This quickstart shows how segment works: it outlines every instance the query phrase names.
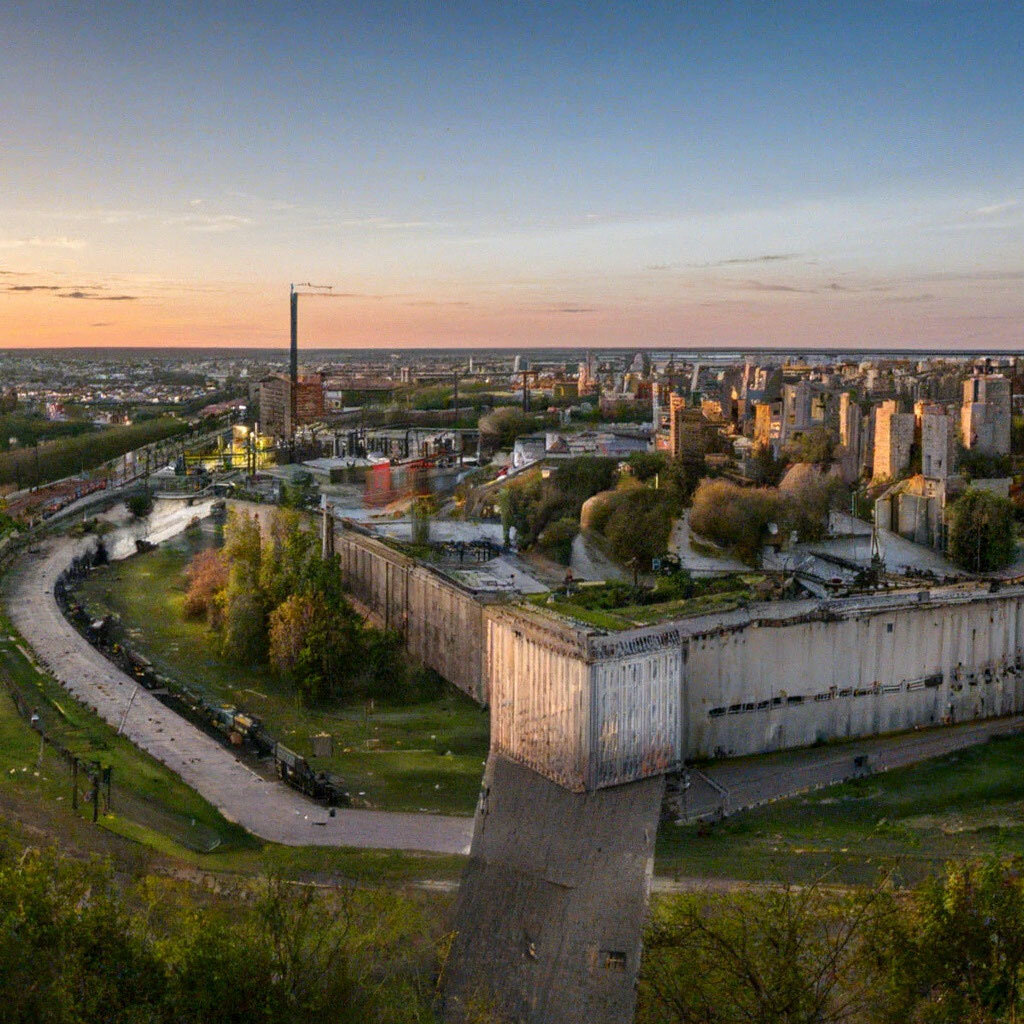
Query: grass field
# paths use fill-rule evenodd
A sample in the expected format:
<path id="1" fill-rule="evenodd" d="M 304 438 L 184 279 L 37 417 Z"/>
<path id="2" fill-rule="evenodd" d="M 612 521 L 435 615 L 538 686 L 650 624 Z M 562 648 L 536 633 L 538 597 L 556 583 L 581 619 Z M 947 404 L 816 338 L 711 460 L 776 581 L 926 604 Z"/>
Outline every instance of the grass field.
<path id="1" fill-rule="evenodd" d="M 262 842 L 228 820 L 164 766 L 134 746 L 35 667 L 5 619 L 0 621 L 0 839 L 22 846 L 27 839 L 111 855 L 119 860 L 157 857 L 209 871 L 249 875 L 272 871 L 291 877 L 324 880 L 343 878 L 370 882 L 459 877 L 464 858 L 323 847 L 290 847 Z M 9 691 L 13 686 L 42 717 L 47 733 L 84 760 L 97 760 L 113 769 L 114 790 L 110 815 L 100 815 L 98 827 L 91 824 L 91 808 L 84 804 L 77 813 L 71 810 L 72 776 L 66 764 L 49 746 L 41 748 L 39 736 L 19 714 Z M 180 823 L 196 822 L 219 837 L 219 845 L 210 853 L 198 853 L 180 842 Z"/>
<path id="2" fill-rule="evenodd" d="M 318 767 L 328 767 L 345 777 L 354 806 L 394 810 L 473 814 L 489 743 L 489 714 L 452 687 L 439 699 L 408 705 L 359 704 L 333 708 L 307 709 L 262 666 L 237 666 L 219 657 L 217 636 L 202 622 L 185 619 L 180 611 L 184 595 L 183 570 L 196 547 L 214 542 L 208 532 L 95 571 L 78 592 L 86 605 L 97 613 L 116 612 L 131 645 L 171 677 L 199 686 L 222 702 L 256 713 L 278 739 L 309 758 Z M 324 732 L 333 736 L 333 757 L 312 758 L 312 735 Z"/>
<path id="3" fill-rule="evenodd" d="M 827 873 L 837 881 L 852 883 L 870 881 L 882 871 L 895 870 L 904 881 L 913 881 L 939 868 L 944 861 L 985 855 L 1024 856 L 1024 736 L 1000 739 L 912 767 L 879 774 L 739 814 L 709 828 L 664 826 L 658 836 L 657 863 L 659 874 L 747 879 L 809 880 Z"/>

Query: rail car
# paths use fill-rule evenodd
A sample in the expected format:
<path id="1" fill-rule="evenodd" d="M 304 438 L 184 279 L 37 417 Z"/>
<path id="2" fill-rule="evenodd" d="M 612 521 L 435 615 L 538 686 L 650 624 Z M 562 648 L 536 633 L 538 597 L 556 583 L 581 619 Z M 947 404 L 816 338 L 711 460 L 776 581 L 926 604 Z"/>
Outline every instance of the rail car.
<path id="1" fill-rule="evenodd" d="M 259 756 L 272 758 L 278 778 L 313 799 L 335 806 L 344 806 L 350 803 L 343 778 L 329 771 L 315 769 L 306 758 L 277 741 L 266 729 L 258 716 L 231 706 L 211 701 L 199 687 L 178 682 L 158 671 L 150 660 L 113 637 L 112 616 L 94 620 L 73 597 L 72 583 L 88 571 L 91 562 L 82 558 L 60 577 L 55 587 L 55 596 L 64 614 L 74 627 L 108 659 L 184 717 L 189 718 L 217 733 L 234 747 L 246 747 Z"/>

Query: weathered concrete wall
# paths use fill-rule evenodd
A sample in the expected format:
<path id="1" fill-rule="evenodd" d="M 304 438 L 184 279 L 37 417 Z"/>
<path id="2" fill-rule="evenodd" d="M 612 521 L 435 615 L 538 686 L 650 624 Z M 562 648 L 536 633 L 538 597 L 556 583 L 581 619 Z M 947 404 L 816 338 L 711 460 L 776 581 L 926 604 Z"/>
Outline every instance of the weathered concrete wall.
<path id="1" fill-rule="evenodd" d="M 851 738 L 936 724 L 1005 715 L 1024 710 L 1024 596 L 1017 594 L 987 594 L 876 606 L 867 601 L 831 602 L 829 615 L 808 621 L 752 623 L 689 637 L 685 677 L 684 748 L 688 757 L 756 753 L 836 738 Z"/>
<path id="2" fill-rule="evenodd" d="M 486 670 L 491 696 L 491 749 L 528 766 L 569 789 L 581 791 L 587 787 L 592 737 L 592 689 L 590 685 L 591 666 L 585 660 L 586 647 L 580 634 L 571 627 L 517 608 L 494 608 L 488 614 L 486 648 Z"/>
<path id="3" fill-rule="evenodd" d="M 493 752 L 476 818 L 470 858 L 461 884 L 455 915 L 456 934 L 447 963 L 444 986 L 444 1019 L 451 1024 L 461 1024 L 473 1002 L 493 1008 L 496 1019 L 525 1024 L 627 1024 L 633 1019 L 635 987 L 653 863 L 653 849 L 664 784 L 660 777 L 578 796 Z"/>
<path id="4" fill-rule="evenodd" d="M 335 532 L 335 546 L 346 587 L 382 627 L 401 631 L 411 654 L 482 704 L 487 704 L 489 700 L 485 662 L 485 597 L 463 589 L 455 583 L 377 540 L 343 527 Z"/>
<path id="5" fill-rule="evenodd" d="M 689 758 L 749 754 L 1024 711 L 1024 587 L 994 591 L 959 587 L 828 600 L 777 602 L 608 634 L 529 608 L 492 602 L 355 529 L 339 529 L 335 542 L 347 588 L 379 624 L 402 631 L 410 652 L 479 701 L 492 704 L 492 749 L 575 791 L 593 790 L 656 775 Z M 262 517 L 268 508 L 251 506 Z"/>

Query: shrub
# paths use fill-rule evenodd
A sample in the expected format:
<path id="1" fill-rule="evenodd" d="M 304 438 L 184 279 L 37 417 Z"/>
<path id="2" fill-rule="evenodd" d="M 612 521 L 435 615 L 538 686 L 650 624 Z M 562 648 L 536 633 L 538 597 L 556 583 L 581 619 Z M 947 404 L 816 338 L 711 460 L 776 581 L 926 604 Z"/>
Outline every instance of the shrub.
<path id="1" fill-rule="evenodd" d="M 142 493 L 131 496 L 126 500 L 126 505 L 130 513 L 136 518 L 143 518 L 147 516 L 152 512 L 154 505 L 154 500 L 151 493 L 147 490 Z"/>
<path id="2" fill-rule="evenodd" d="M 207 549 L 196 554 L 191 561 L 185 573 L 188 583 L 188 589 L 183 606 L 185 616 L 194 618 L 205 617 L 211 626 L 219 629 L 223 619 L 223 593 L 228 581 L 227 566 L 220 552 L 214 549 Z"/>
<path id="3" fill-rule="evenodd" d="M 1012 563 L 1016 554 L 1016 533 L 1014 521 L 1014 506 L 1010 500 L 987 491 L 970 489 L 953 504 L 949 535 L 949 556 L 957 565 L 975 572 L 985 572 L 1003 568 Z"/>
<path id="4" fill-rule="evenodd" d="M 574 540 L 579 531 L 578 520 L 565 516 L 547 526 L 541 535 L 538 542 L 540 547 L 553 559 L 563 565 L 569 565 L 571 560 L 572 546 Z"/>

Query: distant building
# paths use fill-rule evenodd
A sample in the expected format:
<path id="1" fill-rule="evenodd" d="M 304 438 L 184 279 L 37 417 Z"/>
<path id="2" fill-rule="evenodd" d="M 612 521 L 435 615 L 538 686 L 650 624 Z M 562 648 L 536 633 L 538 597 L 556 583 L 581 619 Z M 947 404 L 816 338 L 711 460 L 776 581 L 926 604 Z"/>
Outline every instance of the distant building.
<path id="1" fill-rule="evenodd" d="M 777 456 L 781 447 L 782 427 L 782 401 L 774 402 L 758 402 L 754 404 L 754 441 L 757 446 L 770 448 L 773 455 Z"/>
<path id="2" fill-rule="evenodd" d="M 873 471 L 873 477 L 877 479 L 895 479 L 901 475 L 909 468 L 915 430 L 915 416 L 911 413 L 899 413 L 896 401 L 889 400 L 882 403 L 875 411 L 875 425 Z"/>
<path id="3" fill-rule="evenodd" d="M 1009 379 L 997 374 L 975 375 L 964 382 L 961 412 L 961 430 L 964 448 L 984 454 L 999 456 L 1009 454 L 1011 433 L 1011 396 Z"/>
<path id="4" fill-rule="evenodd" d="M 944 481 L 955 472 L 956 452 L 956 427 L 954 418 L 948 415 L 944 407 L 920 402 L 915 405 L 915 415 L 920 425 L 921 435 L 922 474 L 927 479 Z"/>
<path id="5" fill-rule="evenodd" d="M 265 378 L 260 383 L 260 423 L 263 433 L 278 437 L 290 437 L 297 428 L 323 419 L 325 410 L 323 379 L 320 374 L 300 376 L 294 394 L 290 378 L 282 373 Z"/>
<path id="6" fill-rule="evenodd" d="M 715 428 L 707 419 L 701 410 L 689 406 L 685 397 L 672 393 L 669 403 L 669 442 L 672 458 L 692 459 L 701 458 L 708 452 Z"/>

